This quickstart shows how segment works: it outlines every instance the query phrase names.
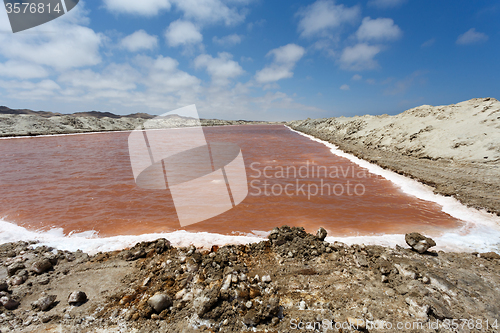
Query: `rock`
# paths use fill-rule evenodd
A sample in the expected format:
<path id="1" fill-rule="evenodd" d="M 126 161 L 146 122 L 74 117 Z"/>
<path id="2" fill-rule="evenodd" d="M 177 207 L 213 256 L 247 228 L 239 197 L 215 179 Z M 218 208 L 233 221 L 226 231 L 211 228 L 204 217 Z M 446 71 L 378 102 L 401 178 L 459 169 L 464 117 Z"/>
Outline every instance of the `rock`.
<path id="1" fill-rule="evenodd" d="M 227 275 L 221 288 L 221 291 L 223 292 L 228 291 L 231 285 L 232 279 L 232 275 L 230 274 L 228 275 Z"/>
<path id="2" fill-rule="evenodd" d="M 168 295 L 161 293 L 156 293 L 155 295 L 150 298 L 149 297 L 148 303 L 157 313 L 161 313 L 164 310 L 168 308 L 173 304 L 172 300 Z"/>
<path id="3" fill-rule="evenodd" d="M 193 301 L 193 306 L 197 311 L 198 316 L 202 318 L 204 314 L 211 310 L 212 308 L 217 302 L 219 300 L 220 294 L 218 286 L 216 285 L 211 289 L 207 291 L 201 295 Z"/>
<path id="4" fill-rule="evenodd" d="M 485 253 L 482 253 L 480 254 L 481 258 L 490 259 L 500 259 L 500 255 L 494 252 L 489 252 Z"/>
<path id="5" fill-rule="evenodd" d="M 435 246 L 436 245 L 435 241 L 418 233 L 414 232 L 405 235 L 405 240 L 408 245 L 414 250 L 421 254 L 425 252 L 431 247 Z"/>
<path id="6" fill-rule="evenodd" d="M 266 275 L 262 277 L 262 282 L 266 283 L 270 283 L 272 280 L 270 276 L 271 275 Z"/>
<path id="7" fill-rule="evenodd" d="M 17 271 L 21 270 L 25 268 L 25 265 L 22 263 L 18 262 L 12 264 L 7 267 L 7 272 L 9 276 L 12 276 L 16 274 L 17 272 Z"/>
<path id="8" fill-rule="evenodd" d="M 250 309 L 244 317 L 243 319 L 243 323 L 248 326 L 257 326 L 260 322 L 260 317 L 258 313 L 255 309 Z"/>
<path id="9" fill-rule="evenodd" d="M 355 257 L 355 260 L 358 266 L 361 267 L 368 267 L 369 264 L 365 256 L 361 254 L 357 254 Z"/>
<path id="10" fill-rule="evenodd" d="M 0 292 L 5 291 L 9 290 L 8 289 L 8 284 L 4 281 L 0 281 Z"/>
<path id="11" fill-rule="evenodd" d="M 37 274 L 41 274 L 52 268 L 52 264 L 49 259 L 42 259 L 33 263 L 31 267 L 31 271 Z"/>
<path id="12" fill-rule="evenodd" d="M 47 311 L 55 305 L 56 300 L 57 296 L 55 295 L 49 295 L 47 296 L 41 297 L 41 298 L 31 304 L 32 308 L 41 311 Z"/>
<path id="13" fill-rule="evenodd" d="M 261 293 L 259 289 L 257 288 L 251 287 L 249 291 L 249 295 L 251 299 L 255 298 L 262 295 L 261 294 Z"/>
<path id="14" fill-rule="evenodd" d="M 123 256 L 125 260 L 130 261 L 136 260 L 140 258 L 144 258 L 147 254 L 143 248 L 133 251 L 127 251 Z"/>
<path id="15" fill-rule="evenodd" d="M 316 236 L 319 240 L 324 241 L 324 239 L 325 239 L 327 235 L 327 231 L 323 228 L 322 227 L 318 229 Z"/>
<path id="16" fill-rule="evenodd" d="M 85 303 L 87 300 L 87 294 L 86 296 L 85 292 L 79 291 L 75 291 L 71 293 L 68 298 L 68 303 L 71 305 L 77 305 Z"/>
<path id="17" fill-rule="evenodd" d="M 250 309 L 250 307 L 251 309 L 253 305 L 252 301 L 247 301 L 245 304 L 246 308 Z"/>
<path id="18" fill-rule="evenodd" d="M 6 310 L 16 310 L 20 303 L 13 299 L 7 296 L 4 296 L 0 298 L 0 304 L 2 304 Z"/>
<path id="19" fill-rule="evenodd" d="M 13 286 L 18 286 L 24 283 L 26 279 L 22 276 L 15 276 L 10 279 L 10 284 Z"/>

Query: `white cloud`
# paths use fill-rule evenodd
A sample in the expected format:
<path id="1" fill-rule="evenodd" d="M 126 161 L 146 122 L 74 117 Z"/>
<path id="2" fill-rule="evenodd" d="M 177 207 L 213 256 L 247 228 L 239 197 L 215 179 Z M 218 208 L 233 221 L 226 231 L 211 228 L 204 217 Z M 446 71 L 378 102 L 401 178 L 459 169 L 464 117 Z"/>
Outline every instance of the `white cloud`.
<path id="1" fill-rule="evenodd" d="M 23 79 L 27 79 L 42 78 L 47 77 L 49 74 L 45 68 L 39 65 L 13 60 L 11 60 L 4 63 L 0 63 L 0 76 L 7 77 Z"/>
<path id="2" fill-rule="evenodd" d="M 350 86 L 346 84 L 343 84 L 340 88 L 340 90 L 345 90 L 343 91 L 350 90 Z"/>
<path id="3" fill-rule="evenodd" d="M 200 43 L 203 39 L 203 37 L 196 26 L 192 22 L 186 21 L 178 20 L 171 23 L 165 32 L 165 36 L 169 45 L 173 47 L 183 45 L 187 45 Z"/>
<path id="4" fill-rule="evenodd" d="M 371 6 L 374 6 L 385 9 L 388 8 L 398 7 L 399 6 L 406 2 L 408 0 L 372 0 L 367 3 Z"/>
<path id="5" fill-rule="evenodd" d="M 233 34 L 219 38 L 216 36 L 214 36 L 212 40 L 213 40 L 214 43 L 224 46 L 232 46 L 238 44 L 240 44 L 242 40 L 242 36 L 241 36 L 237 34 Z"/>
<path id="6" fill-rule="evenodd" d="M 475 28 L 471 28 L 470 30 L 459 36 L 456 42 L 459 45 L 465 45 L 486 42 L 489 38 L 486 34 L 479 32 L 476 31 Z"/>
<path id="7" fill-rule="evenodd" d="M 185 18 L 204 24 L 222 22 L 227 25 L 231 25 L 242 22 L 245 18 L 245 14 L 238 12 L 237 8 L 230 8 L 223 2 L 219 0 L 174 0 L 177 7 L 179 9 L 184 13 Z M 246 1 L 232 1 L 237 5 L 246 4 Z"/>
<path id="8" fill-rule="evenodd" d="M 158 46 L 158 40 L 157 36 L 150 35 L 141 29 L 126 37 L 122 39 L 121 43 L 120 43 L 122 47 L 132 52 L 136 52 L 140 50 L 151 50 Z"/>
<path id="9" fill-rule="evenodd" d="M 200 80 L 194 76 L 191 75 L 178 69 L 179 64 L 177 60 L 167 57 L 160 56 L 149 65 L 150 71 L 147 80 L 151 81 L 147 84 L 151 87 L 155 87 L 162 91 L 165 87 L 167 92 L 171 92 L 190 87 L 192 88 L 200 84 Z"/>
<path id="10" fill-rule="evenodd" d="M 144 0 L 140 1 L 134 0 L 104 0 L 105 5 L 109 12 L 114 13 L 120 13 L 133 14 L 145 16 L 152 16 L 157 15 L 160 11 L 165 10 L 169 10 L 171 7 L 169 0 Z"/>
<path id="11" fill-rule="evenodd" d="M 356 81 L 361 80 L 362 78 L 362 76 L 358 74 L 355 74 L 351 79 L 351 80 Z"/>
<path id="12" fill-rule="evenodd" d="M 0 80 L 0 88 L 4 88 L 8 93 L 8 97 L 23 100 L 46 100 L 56 95 L 56 91 L 60 90 L 60 86 L 52 80 L 43 80 L 39 82 L 34 83 L 30 81 L 6 81 Z"/>
<path id="13" fill-rule="evenodd" d="M 436 40 L 437 39 L 433 38 L 431 39 L 430 39 L 421 44 L 421 47 L 424 48 L 432 46 L 435 42 Z"/>
<path id="14" fill-rule="evenodd" d="M 0 54 L 9 60 L 24 61 L 33 65 L 40 65 L 49 66 L 59 70 L 64 70 L 77 67 L 95 65 L 100 63 L 101 59 L 99 49 L 104 39 L 103 35 L 97 33 L 87 27 L 78 24 L 84 24 L 88 21 L 84 7 L 79 5 L 73 10 L 64 16 L 41 26 L 30 29 L 30 31 L 25 33 L 9 34 L 4 33 L 0 34 Z M 5 11 L 0 10 L 0 26 L 8 25 L 8 19 Z"/>
<path id="15" fill-rule="evenodd" d="M 364 43 L 360 43 L 352 47 L 346 47 L 343 51 L 340 60 L 341 67 L 345 69 L 354 70 L 363 70 L 378 68 L 378 64 L 373 58 L 381 51 L 380 47 L 376 46 L 369 45 Z"/>
<path id="16" fill-rule="evenodd" d="M 58 79 L 59 82 L 67 84 L 75 88 L 84 88 L 94 90 L 131 90 L 136 88 L 135 82 L 140 79 L 139 73 L 133 69 L 130 65 L 123 65 L 111 64 L 100 73 L 97 73 L 89 69 L 76 71 L 66 72 L 61 75 Z"/>
<path id="17" fill-rule="evenodd" d="M 305 53 L 305 49 L 302 47 L 295 44 L 290 44 L 271 50 L 266 56 L 273 56 L 274 60 L 272 64 L 257 72 L 255 76 L 256 81 L 260 83 L 268 83 L 277 81 L 286 78 L 290 78 L 294 76 L 292 71 L 298 61 L 302 58 Z"/>
<path id="18" fill-rule="evenodd" d="M 356 35 L 359 40 L 366 41 L 372 40 L 376 41 L 395 40 L 399 39 L 402 35 L 401 29 L 396 25 L 395 25 L 393 20 L 389 18 L 384 18 L 372 19 L 369 17 L 365 17 L 362 22 L 362 23 L 357 32 Z"/>
<path id="19" fill-rule="evenodd" d="M 295 44 L 290 44 L 274 49 L 268 52 L 267 56 L 274 55 L 274 62 L 284 64 L 289 64 L 293 63 L 294 64 L 302 58 L 305 53 L 305 49 L 302 47 Z"/>
<path id="20" fill-rule="evenodd" d="M 194 61 L 195 68 L 205 68 L 206 70 L 212 78 L 212 82 L 217 85 L 225 85 L 229 83 L 229 80 L 241 75 L 245 72 L 240 65 L 236 61 L 232 60 L 232 55 L 226 52 L 222 52 L 224 53 L 219 53 L 217 58 L 213 58 L 212 56 L 205 54 L 198 56 Z"/>
<path id="21" fill-rule="evenodd" d="M 314 35 L 323 33 L 329 29 L 336 28 L 345 23 L 352 23 L 356 21 L 360 14 L 360 8 L 356 6 L 348 8 L 341 4 L 336 6 L 333 0 L 318 0 L 301 11 L 296 14 L 301 17 L 298 27 L 299 31 L 303 37 L 308 37 Z"/>

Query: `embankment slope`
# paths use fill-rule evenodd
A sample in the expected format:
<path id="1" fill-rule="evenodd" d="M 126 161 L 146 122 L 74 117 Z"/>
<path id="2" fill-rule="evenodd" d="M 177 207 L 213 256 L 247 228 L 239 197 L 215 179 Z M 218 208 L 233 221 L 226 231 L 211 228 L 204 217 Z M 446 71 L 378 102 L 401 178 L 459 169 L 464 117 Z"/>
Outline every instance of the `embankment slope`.
<path id="1" fill-rule="evenodd" d="M 411 109 L 397 115 L 365 116 L 312 119 L 288 122 L 289 127 L 337 145 L 340 149 L 391 170 L 409 176 L 434 187 L 436 193 L 454 196 L 464 204 L 477 208 L 483 208 L 500 216 L 500 102 L 493 98 L 481 98 L 446 106 L 433 106 L 425 105 Z"/>

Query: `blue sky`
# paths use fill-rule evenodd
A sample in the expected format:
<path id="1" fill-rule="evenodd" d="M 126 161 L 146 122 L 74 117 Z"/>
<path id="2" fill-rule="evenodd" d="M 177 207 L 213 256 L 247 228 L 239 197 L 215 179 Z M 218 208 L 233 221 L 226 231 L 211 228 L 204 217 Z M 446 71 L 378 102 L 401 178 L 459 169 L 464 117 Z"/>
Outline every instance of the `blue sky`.
<path id="1" fill-rule="evenodd" d="M 500 2 L 491 0 L 418 0 L 319 1 L 207 0 L 83 0 L 69 13 L 51 22 L 26 31 L 12 34 L 4 7 L 0 9 L 0 105 L 68 113 L 91 110 L 110 111 L 119 114 L 142 112 L 158 114 L 195 103 L 202 118 L 284 120 L 370 114 L 395 114 L 422 104 L 438 105 L 456 103 L 472 98 L 487 97 L 499 98 L 500 84 Z"/>

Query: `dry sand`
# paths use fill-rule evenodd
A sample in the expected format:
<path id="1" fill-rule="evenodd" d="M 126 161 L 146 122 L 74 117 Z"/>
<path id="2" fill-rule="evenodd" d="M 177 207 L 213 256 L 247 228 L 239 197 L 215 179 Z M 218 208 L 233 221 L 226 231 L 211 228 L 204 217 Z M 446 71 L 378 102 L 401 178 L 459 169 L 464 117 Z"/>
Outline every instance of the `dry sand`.
<path id="1" fill-rule="evenodd" d="M 435 107 L 426 105 L 411 109 L 394 116 L 383 115 L 379 116 L 358 116 L 350 118 L 344 117 L 306 120 L 290 122 L 286 124 L 294 129 L 335 144 L 341 149 L 356 156 L 397 172 L 414 178 L 435 188 L 435 192 L 445 195 L 452 195 L 465 204 L 477 208 L 482 208 L 500 215 L 500 102 L 492 98 L 474 99 L 453 105 Z"/>

